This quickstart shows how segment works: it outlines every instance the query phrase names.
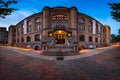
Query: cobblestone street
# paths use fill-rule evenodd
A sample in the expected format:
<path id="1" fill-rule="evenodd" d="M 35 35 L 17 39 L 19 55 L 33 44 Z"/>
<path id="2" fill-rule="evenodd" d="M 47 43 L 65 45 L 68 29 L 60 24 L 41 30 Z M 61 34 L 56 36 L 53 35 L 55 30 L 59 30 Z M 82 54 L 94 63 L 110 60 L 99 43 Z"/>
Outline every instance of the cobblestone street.
<path id="1" fill-rule="evenodd" d="M 78 59 L 80 58 L 78 58 L 73 60 L 47 60 L 34 57 L 27 56 L 22 54 L 18 54 L 18 53 L 13 51 L 9 49 L 3 48 L 5 47 L 0 47 L 0 80 L 120 80 L 120 46 L 116 47 L 114 47 L 107 51 L 102 53 L 87 57 Z"/>

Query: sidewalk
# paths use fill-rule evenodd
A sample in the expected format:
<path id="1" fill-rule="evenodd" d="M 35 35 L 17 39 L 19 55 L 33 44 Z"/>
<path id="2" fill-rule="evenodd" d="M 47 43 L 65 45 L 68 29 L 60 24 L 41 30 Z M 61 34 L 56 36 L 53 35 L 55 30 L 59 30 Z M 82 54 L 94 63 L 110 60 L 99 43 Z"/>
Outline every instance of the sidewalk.
<path id="1" fill-rule="evenodd" d="M 6 47 L 7 46 L 3 47 L 13 51 L 27 56 L 34 57 L 47 60 L 56 60 L 56 56 L 48 56 L 40 55 L 42 51 L 36 51 L 32 49 L 19 48 L 15 47 L 10 47 L 8 46 Z M 114 47 L 114 46 L 110 47 L 105 47 L 93 49 L 85 49 L 80 51 L 80 55 L 70 56 L 64 56 L 64 60 L 71 60 L 83 58 L 92 56 L 106 51 Z"/>

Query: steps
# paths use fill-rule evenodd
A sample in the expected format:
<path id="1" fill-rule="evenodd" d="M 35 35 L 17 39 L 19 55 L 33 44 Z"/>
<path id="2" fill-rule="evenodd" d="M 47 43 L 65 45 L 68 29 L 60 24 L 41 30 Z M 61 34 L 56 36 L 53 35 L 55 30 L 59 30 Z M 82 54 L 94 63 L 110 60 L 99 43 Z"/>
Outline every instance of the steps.
<path id="1" fill-rule="evenodd" d="M 44 52 L 40 55 L 53 56 L 59 56 L 57 55 L 69 56 L 80 55 L 79 51 L 67 51 L 69 52 L 65 51 L 60 51 L 62 52 L 56 51 L 42 51 Z"/>
<path id="2" fill-rule="evenodd" d="M 42 55 L 53 56 L 63 55 L 64 56 L 70 56 L 79 55 L 80 54 L 78 50 L 74 50 L 72 45 L 68 46 L 64 44 L 56 44 L 54 45 L 50 45 L 48 46 L 46 51 L 43 51 Z"/>

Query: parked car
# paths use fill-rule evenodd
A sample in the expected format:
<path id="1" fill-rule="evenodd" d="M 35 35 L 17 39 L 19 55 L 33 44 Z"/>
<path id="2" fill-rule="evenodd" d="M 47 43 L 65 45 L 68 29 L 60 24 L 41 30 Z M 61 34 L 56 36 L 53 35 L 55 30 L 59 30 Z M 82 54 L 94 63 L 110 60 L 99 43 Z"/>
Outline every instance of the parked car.
<path id="1" fill-rule="evenodd" d="M 93 45 L 89 45 L 89 48 L 92 49 L 95 47 Z"/>
<path id="2" fill-rule="evenodd" d="M 85 49 L 85 46 L 84 45 L 80 45 L 79 48 L 79 50 Z"/>

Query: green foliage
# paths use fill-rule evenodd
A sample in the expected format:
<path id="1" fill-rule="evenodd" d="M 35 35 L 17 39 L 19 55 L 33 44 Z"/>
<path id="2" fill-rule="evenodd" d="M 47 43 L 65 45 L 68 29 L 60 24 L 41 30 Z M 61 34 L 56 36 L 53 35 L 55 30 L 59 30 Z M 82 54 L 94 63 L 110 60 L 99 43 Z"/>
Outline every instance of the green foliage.
<path id="1" fill-rule="evenodd" d="M 116 35 L 115 34 L 111 34 L 111 42 L 116 42 L 117 40 L 116 39 Z"/>
<path id="2" fill-rule="evenodd" d="M 109 7 L 110 5 L 111 11 L 111 16 L 113 16 L 113 20 L 114 19 L 119 22 L 120 22 L 120 3 L 108 3 Z"/>
<path id="3" fill-rule="evenodd" d="M 15 4 L 18 2 L 15 0 L 0 0 L 0 18 L 4 18 L 8 15 L 10 15 L 13 11 L 17 10 L 17 9 L 9 7 L 10 5 Z"/>
<path id="4" fill-rule="evenodd" d="M 119 28 L 118 33 L 120 36 L 120 30 Z"/>
<path id="5" fill-rule="evenodd" d="M 118 35 L 112 34 L 111 35 L 111 42 L 120 42 L 120 28 L 118 31 L 119 34 Z"/>

